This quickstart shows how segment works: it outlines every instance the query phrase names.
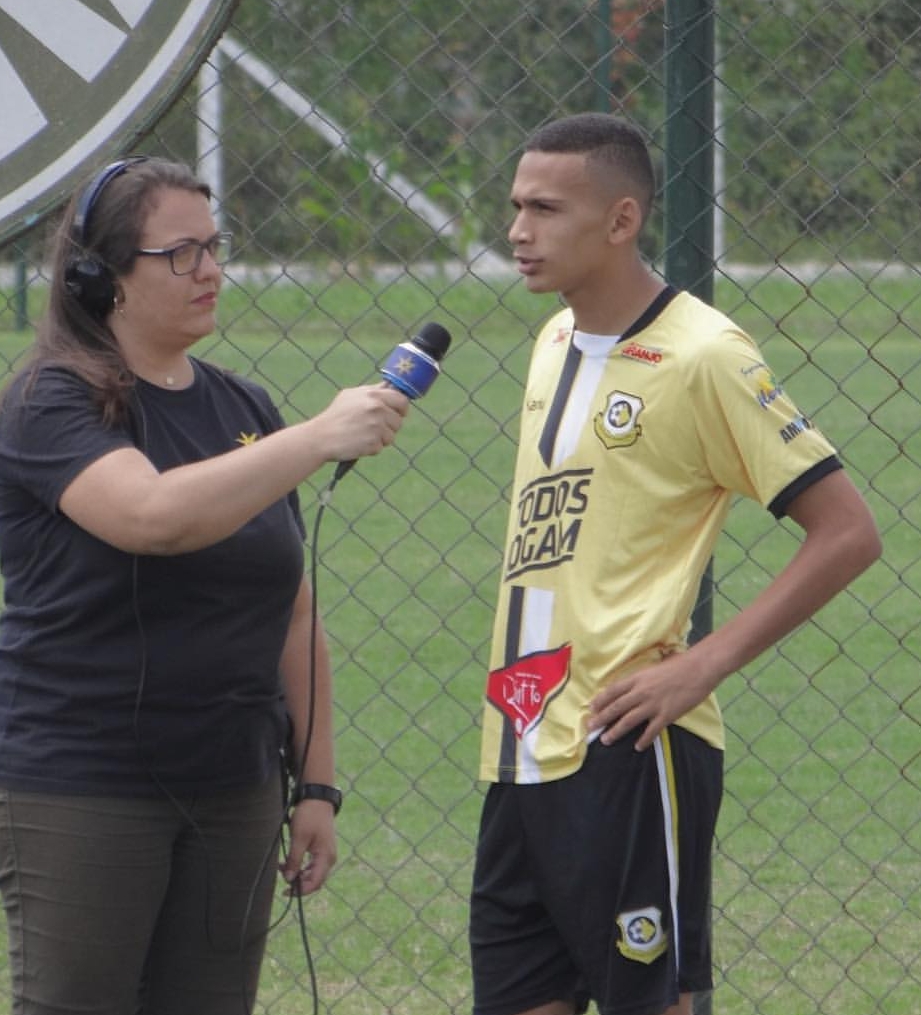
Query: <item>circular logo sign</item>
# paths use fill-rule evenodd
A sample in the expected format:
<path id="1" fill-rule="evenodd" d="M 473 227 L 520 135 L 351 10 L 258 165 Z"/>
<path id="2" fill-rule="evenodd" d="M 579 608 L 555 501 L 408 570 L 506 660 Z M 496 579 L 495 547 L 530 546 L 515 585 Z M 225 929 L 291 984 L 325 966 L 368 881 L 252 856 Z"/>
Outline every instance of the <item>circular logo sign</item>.
<path id="1" fill-rule="evenodd" d="M 0 95 L 4 100 L 0 123 L 0 243 L 13 239 L 59 205 L 90 171 L 107 159 L 125 152 L 148 131 L 190 81 L 228 21 L 236 0 L 0 0 Z"/>

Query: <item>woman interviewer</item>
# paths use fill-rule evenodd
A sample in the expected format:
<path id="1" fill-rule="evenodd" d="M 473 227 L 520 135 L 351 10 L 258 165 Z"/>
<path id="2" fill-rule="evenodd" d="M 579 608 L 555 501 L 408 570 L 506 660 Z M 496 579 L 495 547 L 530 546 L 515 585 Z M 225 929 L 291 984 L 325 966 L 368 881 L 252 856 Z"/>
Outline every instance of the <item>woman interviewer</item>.
<path id="1" fill-rule="evenodd" d="M 326 463 L 374 454 L 392 442 L 408 408 L 405 396 L 381 385 L 344 390 L 315 418 L 286 427 L 262 387 L 190 356 L 190 347 L 212 331 L 230 237 L 216 229 L 208 189 L 182 164 L 139 157 L 110 165 L 73 198 L 57 235 L 49 306 L 28 365 L 15 377 L 0 406 L 0 551 L 6 606 L 0 622 L 0 885 L 7 917 L 15 1015 L 227 1015 L 252 1011 L 272 902 L 279 836 L 285 810 L 280 754 L 287 743 L 295 764 L 289 847 L 280 867 L 292 893 L 308 894 L 322 886 L 335 860 L 335 790 L 328 655 L 303 574 L 302 528 L 295 487 Z"/>

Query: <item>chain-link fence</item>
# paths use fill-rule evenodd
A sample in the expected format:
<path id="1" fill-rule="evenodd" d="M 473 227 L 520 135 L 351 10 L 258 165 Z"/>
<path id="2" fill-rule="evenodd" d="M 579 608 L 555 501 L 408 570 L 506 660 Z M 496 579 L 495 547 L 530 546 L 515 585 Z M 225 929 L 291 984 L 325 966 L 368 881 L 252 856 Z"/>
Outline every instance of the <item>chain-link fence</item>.
<path id="1" fill-rule="evenodd" d="M 547 118 L 584 109 L 622 110 L 648 128 L 663 177 L 685 171 L 667 141 L 697 87 L 714 112 L 713 202 L 703 193 L 698 217 L 712 230 L 713 300 L 757 338 L 777 375 L 834 442 L 876 514 L 885 542 L 884 559 L 811 623 L 723 685 L 721 695 L 728 731 L 726 796 L 719 827 L 715 877 L 716 1013 L 914 1015 L 921 1010 L 921 703 L 919 680 L 921 589 L 921 273 L 921 108 L 916 99 L 921 60 L 921 13 L 911 0 L 720 0 L 719 5 L 640 0 L 497 3 L 493 0 L 244 0 L 196 85 L 168 114 L 142 148 L 195 162 L 213 183 L 238 249 L 222 297 L 222 326 L 201 354 L 259 378 L 292 420 L 316 410 L 340 387 L 371 379 L 391 346 L 431 317 L 455 334 L 442 379 L 414 411 L 395 448 L 358 466 L 336 490 L 315 540 L 318 592 L 335 662 L 339 768 L 347 799 L 339 819 L 340 861 L 330 885 L 298 914 L 280 898 L 257 1010 L 268 1015 L 467 1012 L 470 996 L 465 920 L 481 789 L 475 781 L 478 723 L 523 374 L 532 333 L 554 303 L 522 292 L 507 261 L 508 190 L 522 138 Z M 751 599 L 789 555 L 797 533 L 750 503 L 735 504 L 713 564 L 713 611 L 716 624 Z M 28 342 L 46 292 L 42 229 L 4 250 L 0 350 L 10 370 Z M 703 72 L 692 87 L 670 71 L 671 49 L 713 17 L 713 45 L 692 56 Z M 674 234 L 661 214 L 647 244 L 652 262 L 666 266 Z M 328 475 L 301 490 L 309 530 Z"/>

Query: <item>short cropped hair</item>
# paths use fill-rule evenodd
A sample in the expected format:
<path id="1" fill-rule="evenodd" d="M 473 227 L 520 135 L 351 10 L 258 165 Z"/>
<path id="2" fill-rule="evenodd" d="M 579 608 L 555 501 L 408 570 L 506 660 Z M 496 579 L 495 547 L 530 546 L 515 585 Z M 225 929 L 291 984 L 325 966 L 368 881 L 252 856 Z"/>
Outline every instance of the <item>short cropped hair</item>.
<path id="1" fill-rule="evenodd" d="M 551 121 L 535 131 L 525 144 L 525 152 L 585 154 L 590 165 L 607 175 L 619 175 L 633 187 L 645 218 L 651 209 L 656 189 L 655 173 L 645 140 L 639 129 L 630 122 L 612 114 L 596 113 L 582 113 Z"/>

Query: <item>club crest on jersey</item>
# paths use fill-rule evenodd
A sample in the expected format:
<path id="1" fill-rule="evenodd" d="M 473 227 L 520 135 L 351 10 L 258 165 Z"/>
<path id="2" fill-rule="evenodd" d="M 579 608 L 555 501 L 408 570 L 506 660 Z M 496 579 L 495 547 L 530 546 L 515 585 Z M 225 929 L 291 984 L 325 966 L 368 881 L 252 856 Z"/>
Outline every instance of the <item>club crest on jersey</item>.
<path id="1" fill-rule="evenodd" d="M 664 953 L 667 947 L 667 935 L 663 929 L 661 912 L 655 905 L 635 910 L 620 913 L 617 918 L 617 923 L 620 929 L 621 937 L 617 944 L 618 949 L 626 958 L 648 964 Z"/>
<path id="2" fill-rule="evenodd" d="M 571 646 L 565 645 L 557 649 L 533 653 L 520 658 L 510 665 L 490 672 L 487 681 L 487 699 L 501 711 L 512 723 L 515 735 L 519 739 L 536 726 L 543 716 L 549 703 L 565 683 L 569 673 Z"/>
<path id="3" fill-rule="evenodd" d="M 642 427 L 638 422 L 638 417 L 645 407 L 641 398 L 621 391 L 613 391 L 608 395 L 605 408 L 594 417 L 594 431 L 606 448 L 610 449 L 632 446 L 642 434 Z"/>

